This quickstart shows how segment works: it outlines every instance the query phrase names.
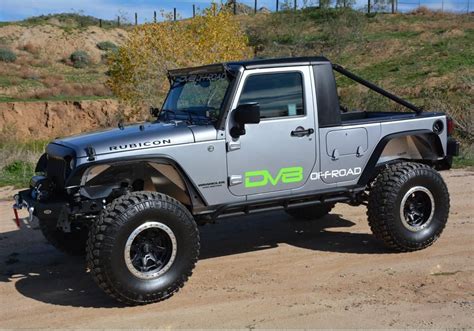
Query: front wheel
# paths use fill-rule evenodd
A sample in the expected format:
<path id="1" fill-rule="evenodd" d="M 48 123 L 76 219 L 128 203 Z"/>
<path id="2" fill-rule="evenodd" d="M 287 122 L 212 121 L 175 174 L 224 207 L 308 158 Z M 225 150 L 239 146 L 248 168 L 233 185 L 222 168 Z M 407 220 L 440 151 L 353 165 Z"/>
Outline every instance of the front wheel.
<path id="1" fill-rule="evenodd" d="M 191 214 L 183 205 L 171 197 L 153 192 L 135 192 L 114 200 L 101 215 L 97 223 L 91 227 L 87 249 L 87 258 L 89 267 L 96 283 L 108 294 L 119 301 L 132 305 L 142 304 L 160 301 L 170 297 L 182 287 L 192 273 L 199 254 L 199 236 L 196 224 Z"/>
<path id="2" fill-rule="evenodd" d="M 390 165 L 380 172 L 372 186 L 369 194 L 368 209 L 368 221 L 374 235 L 388 246 L 399 251 L 413 251 L 425 248 L 434 243 L 442 232 L 447 222 L 449 211 L 449 195 L 445 182 L 437 171 L 428 166 L 421 164 L 404 162 Z"/>

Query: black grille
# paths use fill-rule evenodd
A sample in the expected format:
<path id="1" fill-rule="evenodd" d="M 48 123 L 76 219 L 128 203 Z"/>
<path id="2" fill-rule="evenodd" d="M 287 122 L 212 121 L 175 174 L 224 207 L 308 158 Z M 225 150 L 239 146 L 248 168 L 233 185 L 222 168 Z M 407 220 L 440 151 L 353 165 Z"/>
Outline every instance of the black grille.
<path id="1" fill-rule="evenodd" d="M 64 187 L 65 180 L 66 174 L 66 162 L 63 158 L 59 158 L 50 156 L 48 156 L 47 169 L 47 177 L 52 180 L 53 183 L 56 188 L 60 188 Z"/>
<path id="2" fill-rule="evenodd" d="M 66 180 L 71 171 L 70 166 L 70 161 L 75 159 L 75 154 L 74 150 L 68 147 L 53 142 L 47 145 L 46 152 L 48 156 L 46 170 L 46 174 L 48 178 L 52 181 L 54 186 L 57 191 L 60 191 L 64 188 Z"/>

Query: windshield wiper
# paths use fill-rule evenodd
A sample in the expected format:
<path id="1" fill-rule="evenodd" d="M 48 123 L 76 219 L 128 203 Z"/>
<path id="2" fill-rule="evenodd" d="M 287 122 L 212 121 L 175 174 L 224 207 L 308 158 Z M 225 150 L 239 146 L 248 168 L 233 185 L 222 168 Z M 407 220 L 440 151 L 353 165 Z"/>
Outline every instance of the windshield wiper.
<path id="1" fill-rule="evenodd" d="M 195 124 L 195 123 L 194 119 L 192 115 L 199 116 L 198 114 L 192 111 L 188 110 L 185 111 L 188 113 L 188 116 L 190 124 Z"/>
<path id="2" fill-rule="evenodd" d="M 171 120 L 169 116 L 169 114 L 173 114 L 173 115 L 176 120 L 176 112 L 172 110 L 166 109 L 161 109 L 160 114 L 159 112 L 159 116 L 160 118 L 162 114 L 164 114 L 166 118 L 163 119 L 165 120 Z"/>
<path id="3" fill-rule="evenodd" d="M 204 116 L 202 116 L 196 112 L 189 109 L 189 108 L 185 108 L 180 110 L 184 113 L 187 113 L 190 124 L 196 124 L 199 122 L 203 122 L 206 124 L 212 123 L 209 118 L 205 117 L 206 118 L 201 118 Z M 197 119 L 194 117 L 193 116 L 193 115 L 198 117 Z"/>

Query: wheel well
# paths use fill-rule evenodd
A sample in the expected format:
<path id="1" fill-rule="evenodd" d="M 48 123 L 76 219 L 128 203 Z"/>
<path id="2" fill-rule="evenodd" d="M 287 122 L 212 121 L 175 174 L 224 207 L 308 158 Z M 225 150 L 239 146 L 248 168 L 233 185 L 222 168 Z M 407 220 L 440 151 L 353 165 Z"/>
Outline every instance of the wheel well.
<path id="1" fill-rule="evenodd" d="M 396 159 L 413 160 L 436 160 L 444 154 L 439 138 L 439 137 L 432 133 L 427 133 L 423 134 L 413 134 L 395 137 L 389 140 L 384 147 L 376 164 L 382 164 Z"/>
<path id="2" fill-rule="evenodd" d="M 430 165 L 434 165 L 438 159 L 445 155 L 439 136 L 428 130 L 416 130 L 414 131 L 409 131 L 392 134 L 383 137 L 375 148 L 359 180 L 358 184 L 364 186 L 368 184 L 377 174 L 377 169 L 386 164 L 401 161 L 405 161 L 409 160 Z"/>
<path id="3" fill-rule="evenodd" d="M 136 191 L 150 191 L 159 192 L 171 196 L 183 204 L 191 210 L 196 207 L 204 206 L 204 201 L 184 173 L 178 166 L 167 160 L 142 160 L 144 161 L 122 162 L 93 165 L 84 172 L 81 179 L 81 195 L 91 199 L 106 198 L 115 198 L 126 193 Z"/>

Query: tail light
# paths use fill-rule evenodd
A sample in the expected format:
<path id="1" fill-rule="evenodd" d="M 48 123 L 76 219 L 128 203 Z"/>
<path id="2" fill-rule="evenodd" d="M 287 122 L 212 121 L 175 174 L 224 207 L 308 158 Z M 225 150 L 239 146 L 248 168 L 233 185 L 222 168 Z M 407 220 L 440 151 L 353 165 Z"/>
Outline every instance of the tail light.
<path id="1" fill-rule="evenodd" d="M 447 117 L 447 132 L 448 136 L 451 136 L 453 134 L 455 126 L 453 119 L 451 117 Z"/>

